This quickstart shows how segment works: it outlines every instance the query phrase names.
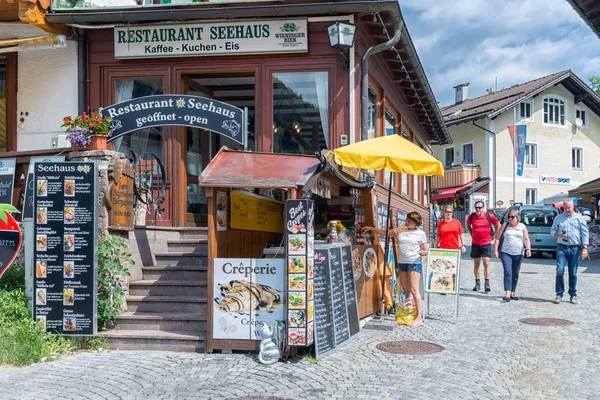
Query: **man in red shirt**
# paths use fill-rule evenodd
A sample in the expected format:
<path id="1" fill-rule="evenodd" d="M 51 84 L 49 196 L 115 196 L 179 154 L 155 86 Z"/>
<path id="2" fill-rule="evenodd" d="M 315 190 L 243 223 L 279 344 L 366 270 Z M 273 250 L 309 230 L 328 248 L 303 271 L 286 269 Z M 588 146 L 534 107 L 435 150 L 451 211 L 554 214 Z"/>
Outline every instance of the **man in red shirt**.
<path id="1" fill-rule="evenodd" d="M 492 252 L 491 243 L 493 239 L 491 227 L 494 226 L 496 231 L 500 228 L 500 224 L 497 218 L 492 214 L 486 214 L 483 201 L 475 201 L 475 212 L 468 217 L 466 223 L 466 227 L 472 237 L 472 241 L 471 256 L 474 261 L 474 266 L 475 286 L 472 291 L 480 291 L 480 265 L 483 258 L 485 283 L 485 294 L 491 291 L 489 282 L 490 276 L 490 259 Z"/>

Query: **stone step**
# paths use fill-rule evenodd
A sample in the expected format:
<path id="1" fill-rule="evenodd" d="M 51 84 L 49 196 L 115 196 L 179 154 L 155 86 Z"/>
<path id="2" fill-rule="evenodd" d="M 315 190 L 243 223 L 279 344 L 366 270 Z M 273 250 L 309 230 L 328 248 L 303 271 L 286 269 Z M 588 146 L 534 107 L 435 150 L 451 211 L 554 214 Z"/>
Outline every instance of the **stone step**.
<path id="1" fill-rule="evenodd" d="M 180 234 L 180 239 L 208 239 L 208 227 L 184 227 L 182 228 L 176 228 Z"/>
<path id="2" fill-rule="evenodd" d="M 201 296 L 205 297 L 207 294 L 207 281 L 197 280 L 198 281 L 188 280 L 141 280 L 130 282 L 129 287 L 129 294 L 133 296 L 194 296 L 198 297 Z"/>
<path id="3" fill-rule="evenodd" d="M 144 312 L 149 313 L 167 313 L 171 312 L 188 313 L 196 313 L 207 314 L 207 298 L 195 296 L 137 296 L 131 295 L 127 297 L 128 311 L 138 313 Z"/>
<path id="4" fill-rule="evenodd" d="M 194 332 L 201 333 L 206 331 L 206 315 L 198 313 L 138 313 L 126 312 L 116 317 L 117 326 L 122 330 L 140 330 L 163 331 L 176 333 L 187 332 Z"/>
<path id="5" fill-rule="evenodd" d="M 184 252 L 170 252 L 166 253 L 155 253 L 155 266 L 165 266 L 188 265 L 193 265 L 208 266 L 208 256 L 200 255 L 196 253 Z"/>
<path id="6" fill-rule="evenodd" d="M 208 256 L 208 239 L 181 239 L 177 240 L 168 240 L 167 243 L 169 252 L 197 253 L 204 256 Z"/>
<path id="7" fill-rule="evenodd" d="M 165 351 L 190 352 L 205 352 L 205 335 L 191 332 L 183 333 L 177 333 L 160 331 L 132 330 L 112 330 L 98 334 L 107 338 L 111 348 L 121 350 L 142 350 L 146 351 L 150 350 Z"/>
<path id="8" fill-rule="evenodd" d="M 191 265 L 187 266 L 183 265 L 178 265 L 176 266 L 154 266 L 142 267 L 143 278 L 146 280 L 187 280 L 208 281 L 207 273 L 208 267 L 205 265 Z"/>

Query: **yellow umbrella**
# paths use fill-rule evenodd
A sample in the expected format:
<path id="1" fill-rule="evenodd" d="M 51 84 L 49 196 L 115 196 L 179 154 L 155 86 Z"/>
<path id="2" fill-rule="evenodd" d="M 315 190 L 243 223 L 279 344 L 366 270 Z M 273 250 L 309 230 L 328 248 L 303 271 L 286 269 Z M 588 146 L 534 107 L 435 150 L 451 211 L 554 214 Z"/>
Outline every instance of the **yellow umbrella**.
<path id="1" fill-rule="evenodd" d="M 391 176 L 392 172 L 426 176 L 437 175 L 444 176 L 442 163 L 419 147 L 398 135 L 394 134 L 375 138 L 348 145 L 334 150 L 336 164 L 340 166 L 376 170 L 387 168 L 390 172 L 390 183 L 388 193 L 387 215 L 390 216 L 391 188 Z M 389 251 L 389 242 L 388 238 L 389 228 L 389 217 L 386 221 L 386 230 L 384 260 L 384 268 L 382 280 L 381 307 L 380 317 L 382 321 L 385 310 L 385 287 L 387 263 Z"/>
<path id="2" fill-rule="evenodd" d="M 392 172 L 429 176 L 436 175 L 444 176 L 444 171 L 441 162 L 419 147 L 398 135 L 397 134 L 375 138 L 359 142 L 339 148 L 334 150 L 336 163 L 341 166 L 376 170 L 386 168 Z"/>

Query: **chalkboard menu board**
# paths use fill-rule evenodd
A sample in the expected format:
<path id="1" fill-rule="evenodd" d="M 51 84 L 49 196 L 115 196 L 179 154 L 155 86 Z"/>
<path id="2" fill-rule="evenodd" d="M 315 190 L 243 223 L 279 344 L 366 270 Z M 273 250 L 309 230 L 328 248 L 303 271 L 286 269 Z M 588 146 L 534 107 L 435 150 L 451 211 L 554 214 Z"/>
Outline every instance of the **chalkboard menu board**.
<path id="1" fill-rule="evenodd" d="M 94 162 L 53 162 L 51 163 L 35 163 L 33 180 L 35 185 L 34 197 L 35 215 L 34 223 L 35 239 L 34 261 L 35 265 L 34 294 L 34 317 L 40 327 L 45 331 L 66 335 L 95 335 L 97 331 L 96 249 L 97 245 L 97 170 Z"/>
<path id="2" fill-rule="evenodd" d="M 349 324 L 350 336 L 353 336 L 360 331 L 360 321 L 358 309 L 358 304 L 356 296 L 356 292 L 352 261 L 352 247 L 348 245 L 341 246 L 342 263 L 344 287 L 346 305 Z"/>
<path id="3" fill-rule="evenodd" d="M 13 190 L 14 177 L 16 165 L 16 158 L 12 158 L 10 159 L 4 159 L 0 160 L 0 203 L 12 204 Z"/>
<path id="4" fill-rule="evenodd" d="M 25 192 L 23 204 L 22 215 L 22 219 L 23 221 L 32 219 L 34 215 L 34 185 L 35 187 L 34 178 L 34 167 L 35 163 L 50 162 L 60 162 L 65 160 L 65 156 L 59 156 L 55 157 L 31 157 L 30 160 L 26 182 Z"/>
<path id="5" fill-rule="evenodd" d="M 317 358 L 326 354 L 346 342 L 360 330 L 358 312 L 351 257 L 352 247 L 348 244 L 316 246 L 314 253 L 314 300 L 315 316 L 314 321 L 315 329 L 315 352 Z"/>

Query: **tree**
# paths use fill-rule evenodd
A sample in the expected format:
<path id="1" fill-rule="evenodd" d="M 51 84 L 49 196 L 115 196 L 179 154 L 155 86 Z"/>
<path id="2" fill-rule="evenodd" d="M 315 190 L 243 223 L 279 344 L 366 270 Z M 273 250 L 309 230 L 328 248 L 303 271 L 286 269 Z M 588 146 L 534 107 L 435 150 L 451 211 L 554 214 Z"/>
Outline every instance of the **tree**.
<path id="1" fill-rule="evenodd" d="M 600 76 L 596 75 L 589 77 L 588 80 L 589 84 L 594 91 L 598 94 L 600 95 Z"/>

